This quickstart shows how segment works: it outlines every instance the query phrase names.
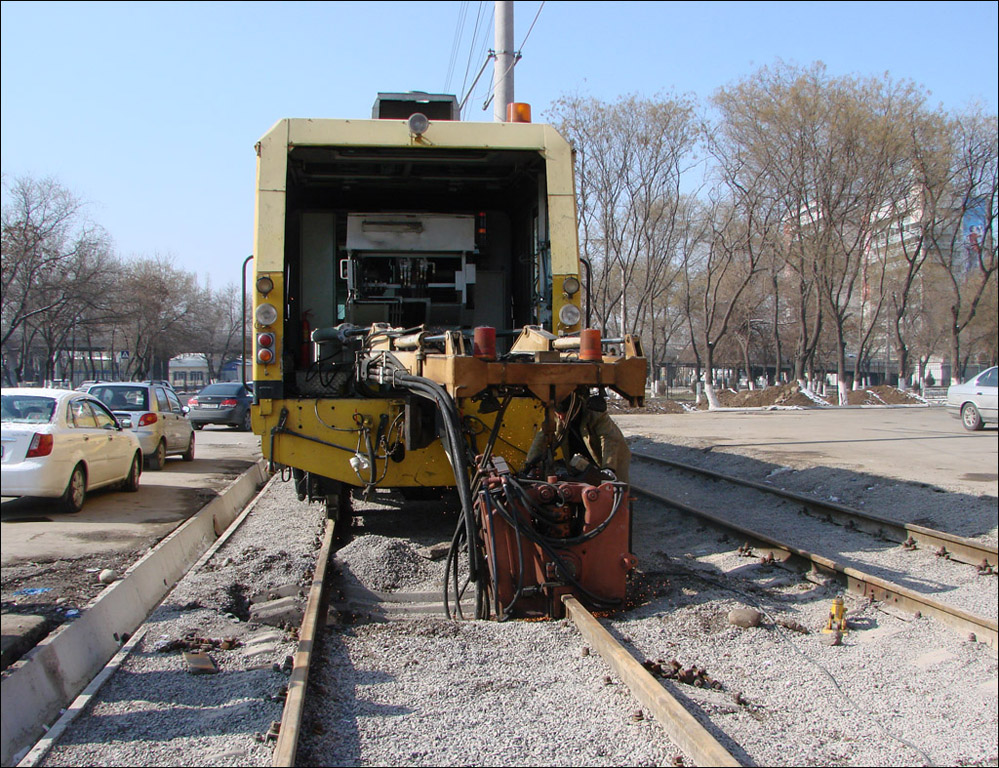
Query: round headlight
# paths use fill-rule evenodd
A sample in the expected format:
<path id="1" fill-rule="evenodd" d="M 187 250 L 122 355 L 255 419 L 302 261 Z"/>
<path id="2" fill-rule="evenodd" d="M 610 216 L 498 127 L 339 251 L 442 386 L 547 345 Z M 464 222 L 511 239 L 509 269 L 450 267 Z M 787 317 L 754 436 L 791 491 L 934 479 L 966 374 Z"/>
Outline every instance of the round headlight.
<path id="1" fill-rule="evenodd" d="M 562 287 L 566 295 L 571 296 L 576 294 L 580 289 L 580 283 L 578 279 L 574 277 L 567 277 L 563 282 Z"/>
<path id="2" fill-rule="evenodd" d="M 262 326 L 271 326 L 277 319 L 278 315 L 277 310 L 272 303 L 263 303 L 257 306 L 255 313 L 255 318 L 257 323 Z"/>
<path id="3" fill-rule="evenodd" d="M 257 279 L 256 284 L 257 289 L 262 295 L 267 296 L 274 288 L 274 281 L 268 276 L 262 276 Z"/>
<path id="4" fill-rule="evenodd" d="M 573 304 L 566 304 L 561 307 L 558 314 L 560 323 L 565 326 L 573 326 L 578 324 L 581 319 L 581 312 L 579 308 Z"/>
<path id="5" fill-rule="evenodd" d="M 411 133 L 417 136 L 422 135 L 429 128 L 429 119 L 423 114 L 418 112 L 411 115 L 408 119 L 408 127 Z"/>

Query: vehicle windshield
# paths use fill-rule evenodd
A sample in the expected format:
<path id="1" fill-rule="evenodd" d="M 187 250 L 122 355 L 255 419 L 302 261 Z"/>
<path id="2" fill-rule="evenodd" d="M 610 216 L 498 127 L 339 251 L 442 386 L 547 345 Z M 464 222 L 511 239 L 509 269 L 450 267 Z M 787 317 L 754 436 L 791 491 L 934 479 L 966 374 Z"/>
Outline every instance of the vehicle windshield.
<path id="1" fill-rule="evenodd" d="M 117 411 L 129 411 L 136 412 L 149 410 L 149 403 L 148 388 L 139 386 L 117 385 L 98 385 L 90 388 L 89 394 L 97 398 L 111 409 Z"/>
<path id="2" fill-rule="evenodd" d="M 208 386 L 200 392 L 200 396 L 238 396 L 243 394 L 241 383 L 216 383 Z"/>
<path id="3" fill-rule="evenodd" d="M 34 395 L 10 395 L 4 394 L 0 400 L 0 419 L 4 422 L 35 423 L 46 423 L 50 422 L 54 414 L 56 402 L 54 398 Z"/>

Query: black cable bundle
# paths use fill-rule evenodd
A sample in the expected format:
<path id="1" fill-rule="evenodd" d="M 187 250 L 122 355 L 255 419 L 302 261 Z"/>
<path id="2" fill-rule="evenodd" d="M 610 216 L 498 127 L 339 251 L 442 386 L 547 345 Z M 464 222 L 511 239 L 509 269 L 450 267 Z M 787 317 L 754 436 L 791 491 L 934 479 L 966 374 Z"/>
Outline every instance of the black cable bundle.
<path id="1" fill-rule="evenodd" d="M 452 467 L 462 509 L 462 519 L 457 527 L 450 547 L 445 575 L 444 594 L 445 611 L 449 617 L 461 617 L 460 599 L 464 588 L 458 584 L 458 553 L 463 543 L 467 545 L 469 569 L 468 581 L 476 584 L 476 618 L 485 618 L 484 589 L 481 581 L 477 530 L 469 470 L 469 463 L 459 414 L 455 402 L 443 387 L 428 379 L 395 369 L 392 378 L 394 385 L 401 385 L 415 394 L 435 402 L 441 415 L 445 433 L 443 443 L 444 448 Z M 449 583 L 452 579 L 456 605 L 454 616 L 451 612 L 448 599 Z"/>

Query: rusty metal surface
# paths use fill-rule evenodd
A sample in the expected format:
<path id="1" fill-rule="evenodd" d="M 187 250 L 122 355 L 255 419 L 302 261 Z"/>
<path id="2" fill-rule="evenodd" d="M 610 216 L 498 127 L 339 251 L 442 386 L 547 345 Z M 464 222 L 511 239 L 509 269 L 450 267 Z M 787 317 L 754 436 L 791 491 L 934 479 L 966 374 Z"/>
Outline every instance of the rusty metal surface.
<path id="1" fill-rule="evenodd" d="M 650 710 L 663 727 L 668 737 L 694 759 L 699 766 L 737 766 L 741 765 L 696 718 L 619 643 L 609 633 L 575 598 L 566 595 L 563 599 L 568 615 L 573 621 L 585 639 L 594 646 L 619 677 L 628 687 L 637 700 Z"/>
<path id="2" fill-rule="evenodd" d="M 272 764 L 276 766 L 294 766 L 295 762 L 304 708 L 310 666 L 322 607 L 325 603 L 324 594 L 329 560 L 333 550 L 336 522 L 330 519 L 326 525 L 322 546 L 319 552 L 303 619 L 299 633 L 298 647 L 294 656 L 294 665 L 290 679 Z"/>

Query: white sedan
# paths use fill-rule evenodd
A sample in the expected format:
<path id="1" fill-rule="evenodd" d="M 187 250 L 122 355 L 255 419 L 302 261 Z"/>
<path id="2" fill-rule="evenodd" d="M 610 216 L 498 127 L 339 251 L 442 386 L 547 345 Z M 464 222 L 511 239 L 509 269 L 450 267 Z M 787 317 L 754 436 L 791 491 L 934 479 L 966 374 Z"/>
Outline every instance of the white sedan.
<path id="1" fill-rule="evenodd" d="M 999 367 L 993 366 L 963 384 L 952 385 L 948 388 L 946 408 L 952 415 L 961 419 L 967 430 L 980 430 L 985 423 L 999 423 Z"/>
<path id="2" fill-rule="evenodd" d="M 105 405 L 95 398 L 78 391 L 38 388 L 10 388 L 1 390 L 2 412 L 0 416 L 0 481 L 3 496 L 26 496 L 58 498 L 63 509 L 69 513 L 81 510 L 88 491 L 105 486 L 118 485 L 131 492 L 138 491 L 142 462 L 141 446 L 135 435 L 122 427 Z"/>

